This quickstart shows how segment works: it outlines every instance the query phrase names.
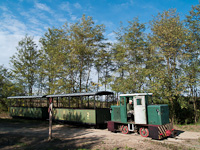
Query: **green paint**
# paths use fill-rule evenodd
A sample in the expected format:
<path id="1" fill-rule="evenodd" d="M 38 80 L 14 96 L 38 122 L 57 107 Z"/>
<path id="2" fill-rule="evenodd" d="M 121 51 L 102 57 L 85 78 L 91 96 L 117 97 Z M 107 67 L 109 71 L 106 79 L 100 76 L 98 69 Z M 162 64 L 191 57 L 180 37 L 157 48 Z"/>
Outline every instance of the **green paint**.
<path id="1" fill-rule="evenodd" d="M 48 117 L 48 108 L 46 107 L 38 107 L 34 108 L 24 107 L 10 107 L 10 115 L 13 117 L 23 117 L 32 118 L 43 119 L 47 119 Z"/>
<path id="2" fill-rule="evenodd" d="M 110 120 L 110 110 L 105 108 L 89 109 L 76 109 L 58 108 L 53 108 L 53 119 L 58 120 L 70 121 L 73 122 L 91 124 L 104 124 L 105 122 Z M 48 118 L 48 108 L 36 107 L 37 108 L 21 107 L 10 107 L 10 115 L 14 117 L 25 117 L 29 118 L 46 119 Z"/>
<path id="3" fill-rule="evenodd" d="M 123 123 L 127 123 L 127 112 L 126 107 L 127 109 L 126 97 L 120 97 L 120 99 L 122 103 L 120 103 L 120 107 L 121 121 Z"/>
<path id="4" fill-rule="evenodd" d="M 111 120 L 114 121 L 118 121 L 123 123 L 127 123 L 127 108 L 126 97 L 120 97 L 120 106 L 111 106 L 112 111 L 111 114 Z M 129 98 L 132 99 L 132 98 L 133 97 Z"/>
<path id="5" fill-rule="evenodd" d="M 121 117 L 120 110 L 120 106 L 111 106 L 111 111 L 112 109 L 111 114 L 111 120 L 114 121 L 121 122 Z"/>
<path id="6" fill-rule="evenodd" d="M 110 120 L 110 114 L 109 109 L 90 109 L 76 109 L 58 108 L 54 108 L 53 113 L 53 118 L 57 120 L 62 120 L 72 122 L 82 123 L 95 124 L 102 124 L 106 121 Z"/>
<path id="7" fill-rule="evenodd" d="M 54 108 L 53 111 L 53 118 L 57 120 L 71 121 L 72 122 L 87 123 L 96 124 L 96 115 L 95 110 L 85 109 L 74 109 L 58 108 Z"/>
<path id="8" fill-rule="evenodd" d="M 148 124 L 157 125 L 163 125 L 169 123 L 169 109 L 167 104 L 164 104 L 160 105 L 150 105 L 147 107 L 148 119 Z"/>
<path id="9" fill-rule="evenodd" d="M 97 109 L 96 110 L 96 114 L 97 118 L 96 116 L 97 122 L 97 124 L 102 124 L 106 122 L 106 121 L 110 121 L 111 119 L 110 113 L 110 109 L 106 108 L 99 108 Z"/>

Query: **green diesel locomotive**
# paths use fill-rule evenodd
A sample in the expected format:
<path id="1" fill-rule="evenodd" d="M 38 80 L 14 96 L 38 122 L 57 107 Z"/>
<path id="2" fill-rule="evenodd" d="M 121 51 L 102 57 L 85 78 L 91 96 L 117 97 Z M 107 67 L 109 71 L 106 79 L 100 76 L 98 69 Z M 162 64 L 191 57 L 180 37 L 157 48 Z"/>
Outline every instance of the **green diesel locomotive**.
<path id="1" fill-rule="evenodd" d="M 157 105 L 149 105 L 148 102 L 152 97 L 152 93 L 136 93 L 132 94 L 121 94 L 120 97 L 120 104 L 115 106 L 111 106 L 111 121 L 107 121 L 108 130 L 113 132 L 120 131 L 125 134 L 127 134 L 130 132 L 138 132 L 141 136 L 146 137 L 150 137 L 154 139 L 162 139 L 169 136 L 173 136 L 174 134 L 173 124 L 169 122 L 169 109 L 167 104 Z"/>

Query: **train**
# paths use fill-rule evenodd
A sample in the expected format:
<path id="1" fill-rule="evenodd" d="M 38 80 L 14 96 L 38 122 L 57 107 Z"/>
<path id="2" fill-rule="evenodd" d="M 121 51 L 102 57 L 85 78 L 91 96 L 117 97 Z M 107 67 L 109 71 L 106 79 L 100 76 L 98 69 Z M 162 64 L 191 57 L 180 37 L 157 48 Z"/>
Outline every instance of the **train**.
<path id="1" fill-rule="evenodd" d="M 141 136 L 159 140 L 170 136 L 173 137 L 174 135 L 174 131 L 173 124 L 169 120 L 169 108 L 167 104 L 150 104 L 152 100 L 152 93 L 144 93 L 122 94 L 119 95 L 119 101 L 116 102 L 114 99 L 114 93 L 109 91 L 99 91 L 97 92 L 76 93 L 64 94 L 49 95 L 33 96 L 12 96 L 7 98 L 10 100 L 10 105 L 9 110 L 11 117 L 17 117 L 39 119 L 43 119 L 45 120 L 49 118 L 48 107 L 49 109 L 50 100 L 52 100 L 53 108 L 53 120 L 62 121 L 69 123 L 77 124 L 81 124 L 92 125 L 98 128 L 100 127 L 104 127 L 108 128 L 108 131 L 115 132 L 122 132 L 123 134 L 127 134 L 132 132 L 139 133 Z"/>

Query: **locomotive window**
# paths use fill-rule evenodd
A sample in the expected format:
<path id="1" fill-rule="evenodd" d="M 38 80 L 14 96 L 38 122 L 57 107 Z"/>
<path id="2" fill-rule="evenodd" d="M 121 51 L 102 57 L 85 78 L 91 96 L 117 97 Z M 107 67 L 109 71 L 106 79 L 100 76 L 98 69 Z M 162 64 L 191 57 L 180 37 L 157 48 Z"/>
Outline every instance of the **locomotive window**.
<path id="1" fill-rule="evenodd" d="M 120 105 L 124 105 L 124 99 L 125 101 L 124 97 L 120 97 Z"/>
<path id="2" fill-rule="evenodd" d="M 141 99 L 137 99 L 137 105 L 142 105 Z"/>
<path id="3" fill-rule="evenodd" d="M 124 105 L 124 99 L 121 99 L 121 105 Z"/>

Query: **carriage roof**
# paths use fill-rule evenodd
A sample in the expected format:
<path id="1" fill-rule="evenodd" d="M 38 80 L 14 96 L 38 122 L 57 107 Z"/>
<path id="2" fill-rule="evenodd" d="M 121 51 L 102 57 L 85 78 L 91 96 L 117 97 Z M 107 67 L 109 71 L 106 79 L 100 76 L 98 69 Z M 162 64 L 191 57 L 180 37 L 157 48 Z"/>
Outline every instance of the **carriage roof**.
<path id="1" fill-rule="evenodd" d="M 92 92 L 78 93 L 74 93 L 62 94 L 48 95 L 44 95 L 28 96 L 16 96 L 6 97 L 9 99 L 32 99 L 39 98 L 58 97 L 76 97 L 85 96 L 89 96 L 104 95 L 111 95 L 115 94 L 113 92 L 105 91 L 101 91 L 97 92 Z"/>

